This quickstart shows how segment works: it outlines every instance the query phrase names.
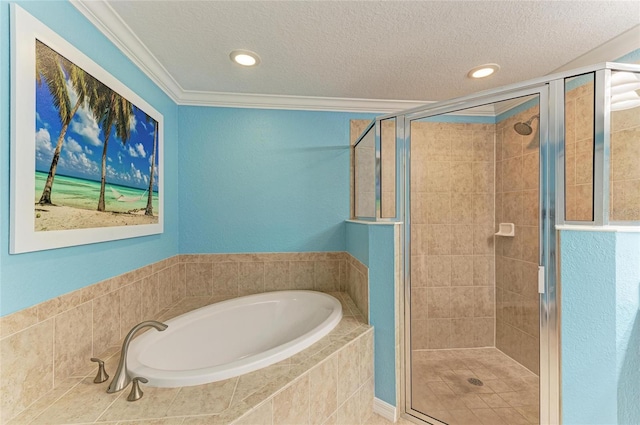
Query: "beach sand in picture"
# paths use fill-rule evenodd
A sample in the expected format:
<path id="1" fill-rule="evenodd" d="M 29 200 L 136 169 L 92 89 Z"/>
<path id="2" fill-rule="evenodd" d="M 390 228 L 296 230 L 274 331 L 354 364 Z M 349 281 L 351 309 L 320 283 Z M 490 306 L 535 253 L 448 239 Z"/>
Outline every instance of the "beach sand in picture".
<path id="1" fill-rule="evenodd" d="M 117 226 L 141 225 L 146 224 L 154 224 L 158 222 L 158 217 L 144 215 L 144 209 L 134 213 L 104 212 L 88 210 L 73 207 L 49 205 L 45 206 L 36 205 L 35 210 L 35 231 L 42 231 L 63 230 Z"/>

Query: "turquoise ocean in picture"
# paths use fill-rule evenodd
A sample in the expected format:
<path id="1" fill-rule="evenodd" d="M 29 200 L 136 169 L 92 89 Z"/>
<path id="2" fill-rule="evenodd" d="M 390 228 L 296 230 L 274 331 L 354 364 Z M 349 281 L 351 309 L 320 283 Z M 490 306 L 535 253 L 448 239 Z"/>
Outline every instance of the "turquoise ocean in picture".
<path id="1" fill-rule="evenodd" d="M 52 194 L 52 201 L 54 205 L 64 206 L 95 211 L 97 207 L 100 190 L 100 182 L 79 178 L 59 175 L 55 176 Z M 145 208 L 147 203 L 147 194 L 145 190 L 107 183 L 105 193 L 105 211 L 124 213 Z M 34 203 L 38 202 L 42 193 L 48 173 L 35 171 L 35 188 Z M 154 214 L 158 214 L 158 194 L 155 190 L 152 199 Z M 128 201 L 118 201 L 119 194 L 123 196 Z"/>

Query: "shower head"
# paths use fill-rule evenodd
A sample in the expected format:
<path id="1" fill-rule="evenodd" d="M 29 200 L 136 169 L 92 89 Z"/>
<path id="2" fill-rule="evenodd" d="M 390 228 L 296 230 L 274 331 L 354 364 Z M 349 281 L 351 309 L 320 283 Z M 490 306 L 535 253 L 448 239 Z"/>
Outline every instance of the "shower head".
<path id="1" fill-rule="evenodd" d="M 539 115 L 535 115 L 525 122 L 519 122 L 514 125 L 514 130 L 519 134 L 523 136 L 527 136 L 531 134 L 532 134 L 533 130 L 531 123 L 532 123 L 534 119 L 538 118 L 539 120 Z"/>

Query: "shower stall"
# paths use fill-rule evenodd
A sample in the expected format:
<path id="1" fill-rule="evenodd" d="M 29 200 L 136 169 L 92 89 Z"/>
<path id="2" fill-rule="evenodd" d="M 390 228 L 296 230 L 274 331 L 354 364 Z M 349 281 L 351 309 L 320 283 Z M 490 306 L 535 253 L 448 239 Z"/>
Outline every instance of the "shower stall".
<path id="1" fill-rule="evenodd" d="M 365 128 L 353 149 L 353 213 L 359 219 L 403 222 L 402 246 L 404 311 L 399 312 L 403 324 L 402 365 L 402 391 L 398 406 L 412 421 L 436 424 L 518 424 L 559 423 L 559 289 L 556 246 L 557 230 L 563 226 L 639 225 L 640 213 L 640 65 L 606 63 L 379 117 Z"/>

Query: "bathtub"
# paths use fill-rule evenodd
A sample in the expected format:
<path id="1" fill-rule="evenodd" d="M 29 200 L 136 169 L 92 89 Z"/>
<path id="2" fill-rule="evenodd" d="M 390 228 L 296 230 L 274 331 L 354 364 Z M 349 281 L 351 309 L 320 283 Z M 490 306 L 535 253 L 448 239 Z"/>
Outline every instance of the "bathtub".
<path id="1" fill-rule="evenodd" d="M 341 304 L 337 299 L 327 294 L 311 291 L 279 291 L 246 296 L 210 305 L 187 313 L 167 321 L 168 328 L 162 332 L 151 330 L 132 341 L 128 352 L 127 367 L 132 377 L 140 376 L 149 380 L 148 385 L 158 387 L 176 387 L 198 385 L 227 379 L 260 369 L 285 359 L 305 349 L 329 333 L 342 319 Z"/>

